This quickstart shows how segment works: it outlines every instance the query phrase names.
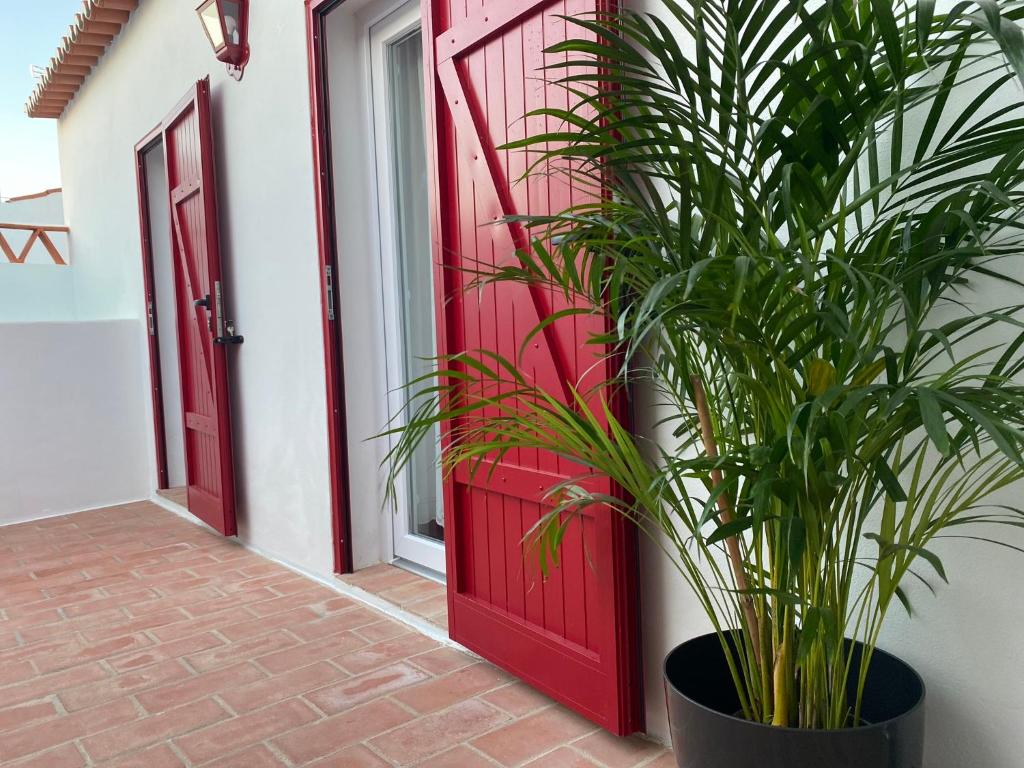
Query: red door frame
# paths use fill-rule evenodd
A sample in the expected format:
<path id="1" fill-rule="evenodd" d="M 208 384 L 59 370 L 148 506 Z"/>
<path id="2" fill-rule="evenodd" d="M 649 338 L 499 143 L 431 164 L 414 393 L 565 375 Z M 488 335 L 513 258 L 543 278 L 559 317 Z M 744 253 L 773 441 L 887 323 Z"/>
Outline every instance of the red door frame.
<path id="1" fill-rule="evenodd" d="M 332 520 L 335 537 L 336 571 L 345 572 L 351 570 L 350 520 L 347 501 L 347 456 L 340 319 L 332 316 L 334 307 L 339 307 L 336 224 L 333 195 L 329 116 L 329 95 L 325 61 L 324 16 L 344 0 L 304 0 L 306 12 L 316 219 L 324 337 L 332 498 Z M 639 620 L 638 615 L 623 608 L 638 588 L 636 531 L 624 531 L 614 542 L 616 558 L 625 565 L 626 574 L 616 582 L 614 611 L 623 627 Z M 424 7 L 423 19 L 425 47 L 425 103 L 428 109 L 442 110 L 447 108 L 435 85 L 435 53 L 431 44 L 437 24 L 431 10 L 435 4 L 427 0 L 421 0 Z M 644 728 L 643 696 L 635 691 L 618 705 L 623 709 L 605 725 L 624 734 Z M 616 638 L 617 652 L 621 658 L 632 659 L 635 666 L 623 665 L 621 673 L 630 677 L 623 683 L 636 684 L 639 680 L 639 634 L 628 630 Z M 443 342 L 447 303 L 439 299 L 446 295 L 446 270 L 438 264 L 435 268 L 435 290 L 438 295 L 438 340 Z M 455 139 L 452 135 L 436 136 L 437 122 L 431 119 L 428 123 L 428 164 L 436 169 L 439 138 L 449 142 Z M 436 228 L 443 225 L 437 203 L 444 189 L 434 189 L 431 195 L 431 221 Z M 452 509 L 452 486 L 450 480 L 444 484 L 445 509 Z M 444 185 L 446 175 L 434 173 L 432 183 Z M 455 590 L 448 590 L 450 612 L 456 598 Z M 615 410 L 624 410 L 625 401 L 617 397 Z M 628 523 L 621 519 L 617 524 L 624 530 Z M 453 557 L 448 552 L 448 566 L 452 569 Z M 450 569 L 448 579 L 458 578 Z"/>
<path id="2" fill-rule="evenodd" d="M 348 471 L 347 438 L 344 395 L 344 369 L 342 355 L 342 330 L 339 312 L 340 298 L 337 286 L 340 279 L 337 258 L 336 218 L 334 204 L 329 119 L 330 111 L 324 35 L 324 19 L 327 12 L 343 0 L 305 0 L 314 180 L 314 196 L 318 245 L 317 259 L 320 278 L 326 387 L 332 531 L 335 573 L 350 573 L 353 569 L 353 563 Z"/>
<path id="3" fill-rule="evenodd" d="M 166 431 L 163 411 L 162 390 L 162 374 L 159 352 L 158 310 L 155 289 L 153 259 L 151 239 L 148 178 L 146 174 L 144 157 L 146 153 L 162 143 L 162 124 L 158 124 L 135 145 L 134 152 L 137 187 L 143 281 L 143 298 L 148 320 L 147 334 L 150 374 L 158 490 L 169 488 L 166 443 Z"/>

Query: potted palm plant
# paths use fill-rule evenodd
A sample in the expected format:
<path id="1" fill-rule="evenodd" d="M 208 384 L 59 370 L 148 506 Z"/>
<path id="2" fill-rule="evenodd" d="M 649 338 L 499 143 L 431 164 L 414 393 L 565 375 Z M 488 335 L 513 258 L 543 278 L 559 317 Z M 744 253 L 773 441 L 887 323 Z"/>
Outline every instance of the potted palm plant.
<path id="1" fill-rule="evenodd" d="M 577 389 L 572 400 L 538 386 L 514 361 L 472 349 L 441 360 L 436 372 L 409 385 L 409 403 L 389 458 L 392 482 L 417 444 L 444 423 L 446 469 L 525 447 L 549 451 L 613 480 L 620 493 L 595 495 L 585 482 L 569 481 L 550 489 L 551 511 L 530 534 L 547 567 L 557 567 L 558 543 L 578 510 L 600 504 L 627 516 L 662 544 L 712 621 L 716 632 L 680 645 L 665 661 L 665 682 L 678 765 L 690 768 L 922 768 L 924 685 L 910 667 L 877 648 L 882 624 L 895 605 L 910 609 L 907 585 L 947 579 L 935 542 L 977 537 L 1014 547 L 993 526 L 1024 526 L 1024 514 L 999 495 L 1024 476 L 1023 306 L 974 308 L 990 281 L 1015 282 L 1010 258 L 1022 255 L 1021 207 L 1024 202 L 1023 3 L 980 0 L 937 12 L 934 3 L 879 0 L 663 0 L 659 13 L 612 12 L 568 19 L 580 35 L 554 47 L 548 76 L 569 90 L 570 108 L 536 113 L 565 126 L 506 147 L 530 153 L 533 173 L 565 173 L 598 193 L 556 216 L 520 218 L 533 234 L 533 248 L 475 276 L 478 281 L 515 281 L 563 293 L 571 308 L 541 323 L 567 322 L 574 313 L 606 316 L 608 334 L 593 341 L 614 347 L 617 377 L 602 386 L 655 391 L 660 425 L 643 433 L 617 418 L 601 396 Z"/>

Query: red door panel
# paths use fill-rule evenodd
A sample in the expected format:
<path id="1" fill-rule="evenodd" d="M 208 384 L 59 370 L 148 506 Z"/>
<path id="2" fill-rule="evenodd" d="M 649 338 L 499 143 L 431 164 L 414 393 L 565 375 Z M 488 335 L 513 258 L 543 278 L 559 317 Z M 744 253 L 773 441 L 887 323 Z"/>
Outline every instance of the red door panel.
<path id="1" fill-rule="evenodd" d="M 214 339 L 224 336 L 224 302 L 220 264 L 209 87 L 208 78 L 197 82 L 196 86 L 164 121 L 163 136 L 170 202 L 184 434 L 189 511 L 226 536 L 236 535 L 232 454 L 225 347 Z"/>
<path id="2" fill-rule="evenodd" d="M 596 0 L 487 0 L 469 5 L 451 0 L 423 0 L 427 47 L 432 184 L 433 246 L 437 268 L 439 345 L 444 353 L 488 348 L 514 360 L 526 335 L 544 317 L 566 306 L 548 290 L 501 283 L 465 292 L 466 275 L 456 268 L 505 261 L 528 242 L 521 226 L 492 226 L 495 221 L 511 214 L 559 212 L 589 193 L 559 174 L 519 181 L 530 159 L 524 153 L 500 151 L 495 148 L 524 134 L 556 129 L 541 118 L 521 119 L 528 111 L 545 106 L 568 106 L 565 92 L 543 84 L 544 48 L 582 32 L 559 17 L 599 9 Z M 534 557 L 524 554 L 521 539 L 544 511 L 543 491 L 559 480 L 579 474 L 579 468 L 544 452 L 522 450 L 501 460 L 493 472 L 457 472 L 445 489 L 450 632 L 453 638 L 615 733 L 625 734 L 643 728 L 639 665 L 635 530 L 609 509 L 594 509 L 574 523 L 563 545 L 561 566 L 542 579 Z M 547 391 L 567 393 L 570 384 L 585 388 L 607 378 L 609 362 L 584 340 L 602 327 L 600 319 L 566 319 L 553 324 L 530 342 L 522 365 Z M 611 491 L 607 479 L 593 481 Z"/>

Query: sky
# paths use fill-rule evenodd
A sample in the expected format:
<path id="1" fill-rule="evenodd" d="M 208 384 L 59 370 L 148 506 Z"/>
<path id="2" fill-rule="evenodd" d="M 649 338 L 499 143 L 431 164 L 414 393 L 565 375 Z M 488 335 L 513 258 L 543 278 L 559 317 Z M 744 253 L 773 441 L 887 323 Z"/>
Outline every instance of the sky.
<path id="1" fill-rule="evenodd" d="M 29 119 L 24 112 L 24 106 L 35 85 L 29 70 L 30 65 L 46 66 L 77 11 L 81 10 L 82 0 L 0 0 L 0 197 L 6 198 L 60 186 L 59 163 L 55 119 Z"/>

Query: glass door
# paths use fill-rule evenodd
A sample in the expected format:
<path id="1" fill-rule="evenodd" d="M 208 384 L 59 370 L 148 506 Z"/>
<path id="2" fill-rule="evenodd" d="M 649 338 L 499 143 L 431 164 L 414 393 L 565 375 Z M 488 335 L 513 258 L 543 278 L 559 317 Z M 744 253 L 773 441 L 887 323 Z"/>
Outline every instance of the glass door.
<path id="1" fill-rule="evenodd" d="M 433 276 L 428 203 L 428 171 L 424 128 L 423 63 L 418 3 L 408 3 L 369 28 L 369 42 L 384 318 L 387 376 L 392 414 L 400 413 L 408 393 L 401 386 L 431 371 L 436 353 Z M 444 527 L 441 476 L 438 464 L 438 433 L 433 441 L 425 440 L 414 454 L 398 490 L 398 507 L 393 519 L 394 555 L 442 574 L 444 570 Z"/>

